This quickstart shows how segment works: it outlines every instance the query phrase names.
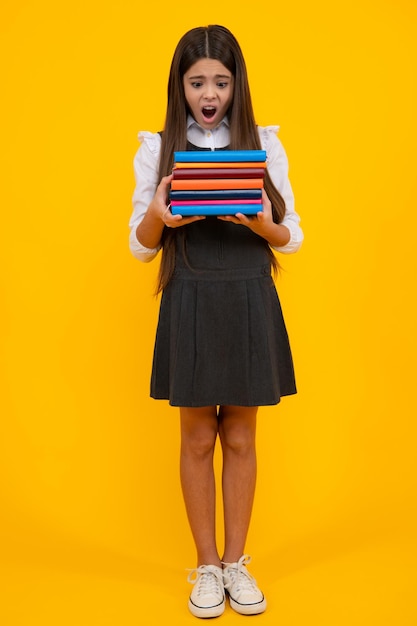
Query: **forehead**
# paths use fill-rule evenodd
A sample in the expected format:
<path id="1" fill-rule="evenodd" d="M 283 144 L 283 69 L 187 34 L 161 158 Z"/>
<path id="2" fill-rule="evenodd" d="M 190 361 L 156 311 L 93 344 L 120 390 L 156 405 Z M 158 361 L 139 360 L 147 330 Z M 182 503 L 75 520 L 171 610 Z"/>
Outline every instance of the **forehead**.
<path id="1" fill-rule="evenodd" d="M 199 60 L 190 67 L 184 76 L 188 78 L 197 76 L 200 77 L 207 77 L 224 76 L 231 77 L 232 75 L 230 71 L 219 61 L 214 59 L 204 58 Z"/>

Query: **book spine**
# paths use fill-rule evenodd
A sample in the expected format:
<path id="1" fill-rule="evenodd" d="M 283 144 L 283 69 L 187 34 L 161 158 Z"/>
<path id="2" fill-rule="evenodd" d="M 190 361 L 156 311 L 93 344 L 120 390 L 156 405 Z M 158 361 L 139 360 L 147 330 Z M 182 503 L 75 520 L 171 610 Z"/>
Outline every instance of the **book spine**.
<path id="1" fill-rule="evenodd" d="M 170 200 L 194 200 L 192 199 L 201 200 L 228 200 L 251 199 L 253 200 L 262 198 L 262 189 L 228 189 L 230 190 L 222 189 L 217 190 L 170 190 Z"/>
<path id="2" fill-rule="evenodd" d="M 171 183 L 171 188 L 174 190 L 182 190 L 186 189 L 191 190 L 226 189 L 241 189 L 250 188 L 255 189 L 263 187 L 263 179 L 207 179 L 203 180 L 197 179 L 177 180 L 173 179 Z"/>
<path id="3" fill-rule="evenodd" d="M 234 178 L 263 178 L 265 174 L 265 169 L 259 168 L 225 168 L 184 168 L 174 169 L 172 173 L 173 175 L 173 179 L 193 179 L 198 178 L 202 179 L 213 178 L 223 179 Z"/>
<path id="4" fill-rule="evenodd" d="M 237 161 L 235 162 L 250 161 L 258 162 L 266 160 L 266 151 L 260 150 L 216 150 L 210 151 L 180 151 L 174 152 L 174 162 L 218 162 L 222 161 L 227 162 Z"/>
<path id="5" fill-rule="evenodd" d="M 199 205 L 225 205 L 248 204 L 252 204 L 263 205 L 261 200 L 238 199 L 240 200 L 177 200 L 171 200 L 171 206 L 176 206 Z"/>
<path id="6" fill-rule="evenodd" d="M 255 215 L 260 211 L 262 211 L 262 204 L 236 204 L 232 205 L 228 204 L 226 205 L 222 204 L 210 205 L 193 205 L 181 206 L 172 206 L 171 210 L 173 215 L 191 216 L 202 215 L 236 215 L 236 213 L 241 213 L 247 215 Z"/>

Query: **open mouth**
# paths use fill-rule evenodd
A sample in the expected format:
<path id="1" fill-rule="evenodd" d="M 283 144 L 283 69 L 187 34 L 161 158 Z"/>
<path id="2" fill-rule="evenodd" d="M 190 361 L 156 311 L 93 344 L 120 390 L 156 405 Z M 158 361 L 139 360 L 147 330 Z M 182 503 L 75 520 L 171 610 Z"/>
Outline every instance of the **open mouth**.
<path id="1" fill-rule="evenodd" d="M 216 107 L 212 106 L 206 106 L 202 108 L 202 112 L 204 117 L 209 120 L 213 118 L 215 116 L 216 112 Z"/>

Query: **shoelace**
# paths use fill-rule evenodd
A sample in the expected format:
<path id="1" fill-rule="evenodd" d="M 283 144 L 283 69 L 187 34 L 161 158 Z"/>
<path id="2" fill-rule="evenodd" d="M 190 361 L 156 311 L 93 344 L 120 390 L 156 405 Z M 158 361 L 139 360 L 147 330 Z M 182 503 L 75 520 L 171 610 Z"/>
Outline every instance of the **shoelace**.
<path id="1" fill-rule="evenodd" d="M 219 594 L 219 587 L 223 588 L 223 581 L 217 573 L 207 569 L 206 565 L 203 565 L 190 571 L 187 581 L 194 585 L 198 580 L 197 595 L 210 594 L 210 593 Z"/>
<path id="2" fill-rule="evenodd" d="M 228 579 L 225 585 L 226 590 L 233 587 L 233 592 L 236 597 L 239 597 L 243 592 L 248 591 L 252 593 L 259 593 L 256 581 L 250 573 L 246 569 L 246 565 L 250 563 L 251 557 L 247 555 L 243 555 L 237 563 L 237 567 L 231 567 L 231 564 L 224 563 L 227 569 L 226 574 Z"/>

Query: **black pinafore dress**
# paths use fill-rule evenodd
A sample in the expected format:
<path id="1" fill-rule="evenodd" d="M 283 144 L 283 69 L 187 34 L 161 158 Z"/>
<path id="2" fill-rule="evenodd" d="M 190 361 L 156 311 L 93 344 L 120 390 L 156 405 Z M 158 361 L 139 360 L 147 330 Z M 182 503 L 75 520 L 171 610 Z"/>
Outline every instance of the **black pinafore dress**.
<path id="1" fill-rule="evenodd" d="M 172 406 L 196 407 L 219 405 L 256 406 L 277 404 L 282 396 L 296 394 L 292 356 L 279 300 L 271 274 L 270 260 L 265 241 L 246 227 L 222 221 L 212 216 L 180 228 L 185 230 L 185 247 L 177 239 L 175 272 L 162 295 L 154 352 L 151 380 L 151 398 L 168 400 Z M 198 149 L 190 144 L 188 149 Z"/>

